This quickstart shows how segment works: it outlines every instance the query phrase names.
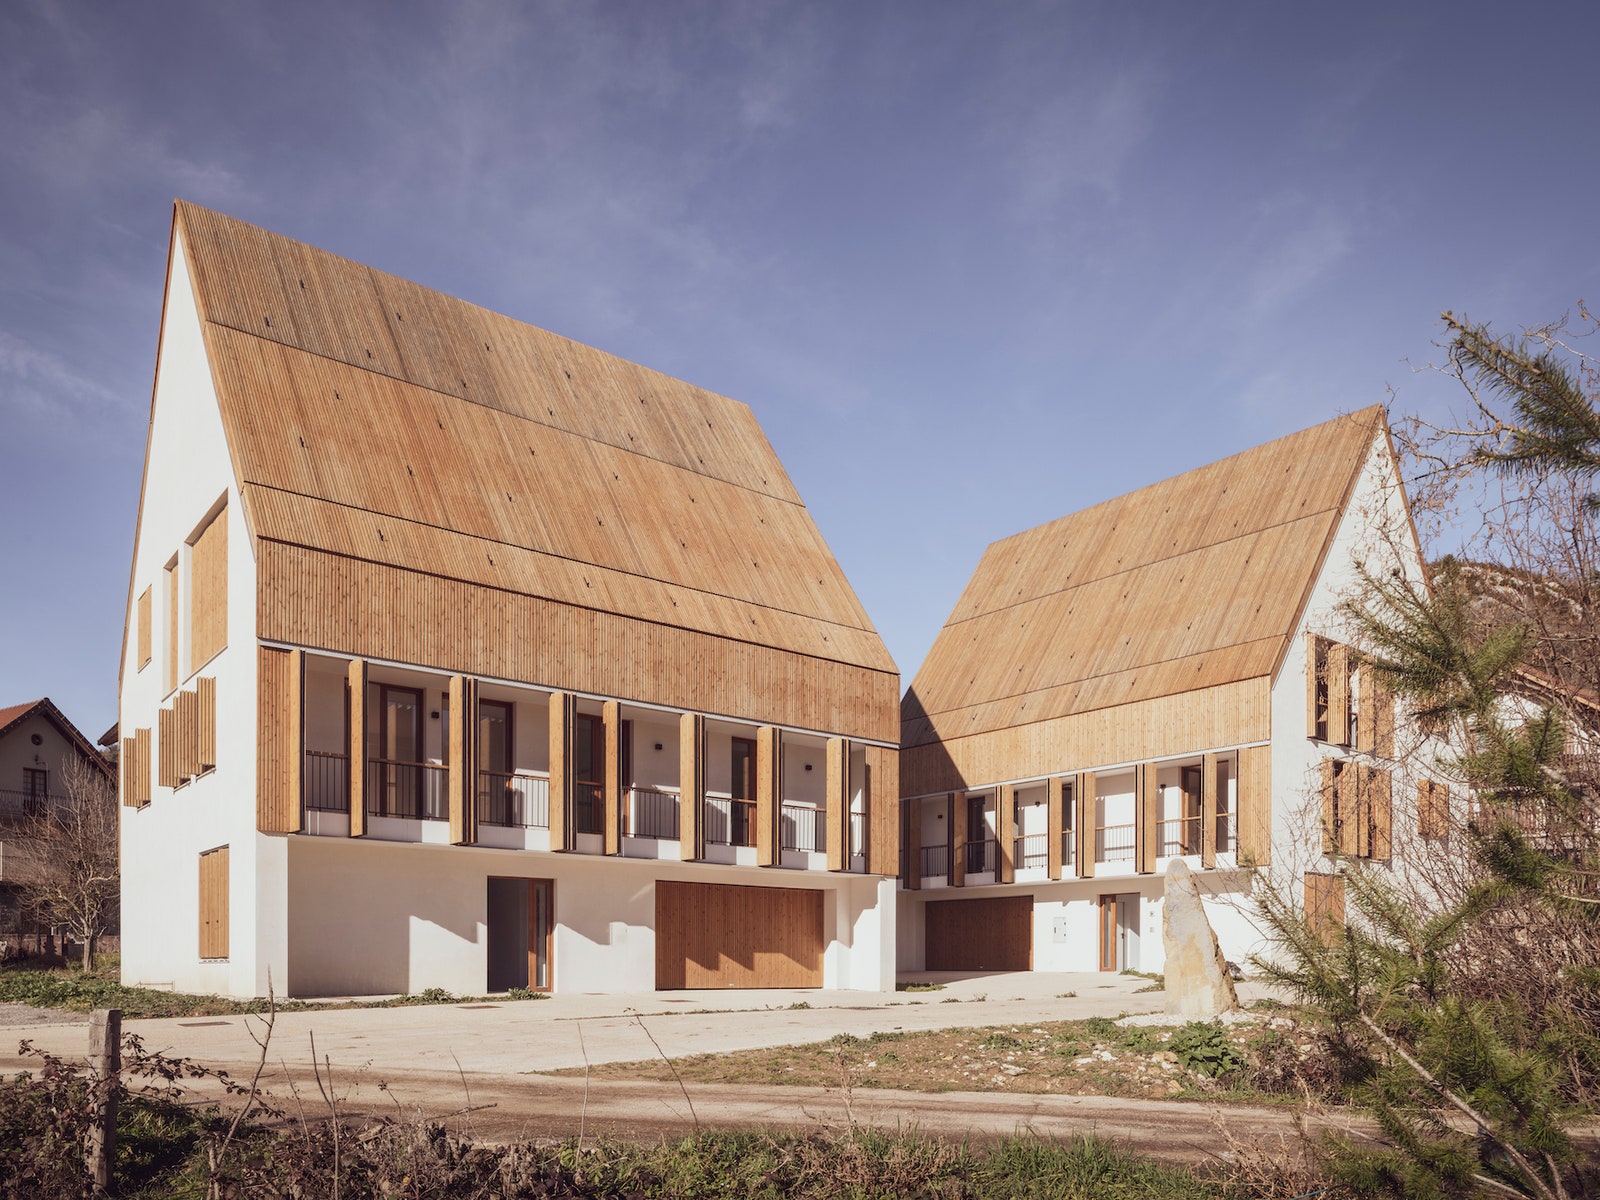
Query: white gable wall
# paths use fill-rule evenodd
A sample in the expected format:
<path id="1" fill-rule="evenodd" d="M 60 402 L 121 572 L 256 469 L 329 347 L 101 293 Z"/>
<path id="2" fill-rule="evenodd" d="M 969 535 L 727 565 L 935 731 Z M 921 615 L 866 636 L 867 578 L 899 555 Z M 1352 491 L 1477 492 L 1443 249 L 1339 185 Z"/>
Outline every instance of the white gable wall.
<path id="1" fill-rule="evenodd" d="M 152 801 L 145 809 L 122 809 L 123 930 L 122 976 L 125 983 L 241 995 L 255 994 L 264 980 L 267 956 L 282 939 L 282 919 L 255 931 L 258 907 L 257 843 L 272 841 L 255 834 L 256 722 L 255 568 L 204 346 L 181 237 L 174 240 L 133 569 L 119 715 L 122 736 L 149 727 L 152 739 Z M 164 568 L 176 552 L 187 566 L 188 539 L 224 496 L 228 523 L 228 611 L 226 648 L 207 664 L 185 664 L 178 687 L 192 689 L 194 676 L 214 677 L 217 685 L 217 768 L 177 790 L 159 787 L 159 707 L 172 701 L 166 686 L 169 628 Z M 198 861 L 200 852 L 223 845 L 230 847 L 230 959 L 203 963 L 198 956 Z M 135 604 L 146 587 L 152 588 L 152 659 L 139 669 Z M 180 610 L 180 644 L 188 640 L 187 606 Z"/>

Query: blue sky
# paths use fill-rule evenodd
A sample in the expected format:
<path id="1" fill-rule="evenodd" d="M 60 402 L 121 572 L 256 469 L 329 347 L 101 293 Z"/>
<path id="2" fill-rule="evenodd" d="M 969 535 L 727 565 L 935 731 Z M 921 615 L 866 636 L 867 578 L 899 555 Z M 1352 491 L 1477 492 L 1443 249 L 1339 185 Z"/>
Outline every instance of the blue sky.
<path id="1" fill-rule="evenodd" d="M 993 539 L 1391 395 L 1398 410 L 1442 413 L 1460 397 L 1426 371 L 1445 307 L 1512 329 L 1600 299 L 1592 56 L 1600 5 L 1427 4 L 320 3 L 90 5 L 7 0 L 0 17 L 0 706 L 47 693 L 93 737 L 110 725 L 173 196 L 182 196 L 562 333 L 750 403 L 909 681 L 985 546 Z"/>

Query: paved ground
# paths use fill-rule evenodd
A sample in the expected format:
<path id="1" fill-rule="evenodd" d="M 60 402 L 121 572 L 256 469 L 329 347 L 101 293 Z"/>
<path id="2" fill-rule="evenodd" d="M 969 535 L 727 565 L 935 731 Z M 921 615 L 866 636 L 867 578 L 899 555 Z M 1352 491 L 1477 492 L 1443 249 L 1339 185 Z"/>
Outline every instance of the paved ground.
<path id="1" fill-rule="evenodd" d="M 1030 973 L 931 977 L 947 985 L 939 992 L 882 994 L 814 991 L 688 992 L 612 996 L 564 994 L 545 1001 L 282 1013 L 273 1032 L 265 1085 L 287 1108 L 317 1095 L 312 1059 L 330 1064 L 342 1108 L 441 1117 L 470 1107 L 478 1110 L 455 1119 L 483 1138 L 567 1136 L 579 1132 L 655 1136 L 705 1125 L 753 1127 L 837 1126 L 857 1122 L 990 1137 L 1026 1128 L 1058 1134 L 1095 1129 L 1172 1158 L 1203 1158 L 1215 1144 L 1212 1106 L 1074 1097 L 693 1085 L 685 1092 L 672 1084 L 555 1079 L 538 1073 L 559 1068 L 826 1040 L 837 1034 L 1036 1022 L 1159 1010 L 1164 995 L 1138 992 L 1147 982 L 1135 977 Z M 148 1047 L 248 1076 L 260 1053 L 251 1036 L 263 1023 L 252 1016 L 127 1021 Z M 82 1057 L 86 1040 L 82 1025 L 14 1025 L 0 1008 L 0 1073 L 28 1066 L 14 1055 L 20 1038 L 67 1057 Z M 1234 1108 L 1226 1119 L 1245 1136 L 1265 1136 L 1292 1123 L 1286 1110 Z M 1245 983 L 1241 998 L 1248 1002 L 1258 990 Z"/>

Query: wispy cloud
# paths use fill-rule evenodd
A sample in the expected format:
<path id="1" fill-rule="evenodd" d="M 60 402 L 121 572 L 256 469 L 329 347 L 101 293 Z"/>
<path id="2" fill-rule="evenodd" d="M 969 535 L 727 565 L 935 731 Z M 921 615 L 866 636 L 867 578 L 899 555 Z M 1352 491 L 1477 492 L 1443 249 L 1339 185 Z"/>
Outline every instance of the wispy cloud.
<path id="1" fill-rule="evenodd" d="M 0 331 L 0 405 L 6 421 L 44 418 L 45 422 L 53 425 L 63 421 L 76 425 L 96 422 L 110 415 L 125 416 L 126 404 L 115 392 L 74 368 L 61 358 L 7 332 Z"/>

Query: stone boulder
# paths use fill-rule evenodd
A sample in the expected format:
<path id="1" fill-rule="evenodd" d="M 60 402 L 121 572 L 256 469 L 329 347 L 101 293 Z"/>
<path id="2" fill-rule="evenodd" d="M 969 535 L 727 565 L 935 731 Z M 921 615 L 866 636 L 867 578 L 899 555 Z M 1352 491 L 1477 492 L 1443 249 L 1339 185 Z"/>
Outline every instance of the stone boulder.
<path id="1" fill-rule="evenodd" d="M 1166 1013 L 1196 1020 L 1212 1019 L 1238 1008 L 1237 996 L 1216 937 L 1203 908 L 1196 879 L 1185 861 L 1174 858 L 1166 869 L 1163 929 Z"/>

